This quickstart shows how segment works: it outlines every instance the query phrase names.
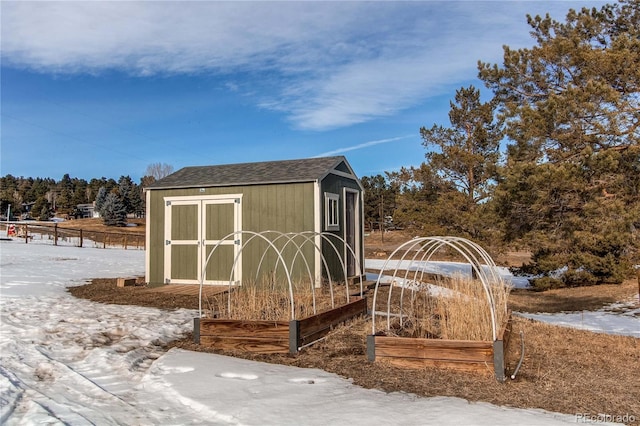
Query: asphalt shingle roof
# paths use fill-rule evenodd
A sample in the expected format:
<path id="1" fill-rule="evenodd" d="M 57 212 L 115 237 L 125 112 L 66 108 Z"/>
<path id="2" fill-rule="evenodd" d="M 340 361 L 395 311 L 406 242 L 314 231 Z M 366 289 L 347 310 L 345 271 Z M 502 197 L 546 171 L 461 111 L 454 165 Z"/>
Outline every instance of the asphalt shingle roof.
<path id="1" fill-rule="evenodd" d="M 226 186 L 236 186 L 260 184 L 316 181 L 321 178 L 343 161 L 347 163 L 344 156 L 336 156 L 305 159 L 274 161 L 206 166 L 198 166 L 186 167 L 148 186 L 147 189 L 163 189 Z"/>

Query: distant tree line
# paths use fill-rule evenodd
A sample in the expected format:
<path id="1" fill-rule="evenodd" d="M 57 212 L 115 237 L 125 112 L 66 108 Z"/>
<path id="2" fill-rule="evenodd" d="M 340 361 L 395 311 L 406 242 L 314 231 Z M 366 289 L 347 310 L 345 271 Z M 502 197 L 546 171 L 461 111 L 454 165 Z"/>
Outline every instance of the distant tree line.
<path id="1" fill-rule="evenodd" d="M 424 235 L 447 234 L 471 238 L 490 247 L 522 247 L 532 251 L 532 262 L 524 268 L 536 276 L 532 283 L 539 289 L 605 283 L 620 283 L 639 262 L 640 185 L 640 1 L 626 0 L 598 8 L 569 11 L 563 23 L 546 16 L 527 17 L 535 44 L 532 48 L 512 49 L 505 45 L 502 65 L 478 62 L 479 77 L 493 94 L 492 99 L 482 103 L 479 90 L 472 86 L 458 89 L 450 104 L 449 125 L 419 129 L 427 152 L 422 165 L 361 179 L 366 190 L 365 211 L 366 221 L 383 221 L 383 215 L 392 215 L 395 223 Z"/>
<path id="2" fill-rule="evenodd" d="M 59 182 L 49 178 L 15 177 L 10 174 L 0 178 L 0 213 L 5 216 L 10 211 L 12 217 L 42 220 L 48 220 L 54 215 L 69 217 L 78 217 L 82 214 L 77 205 L 95 203 L 95 209 L 109 226 L 125 226 L 129 215 L 142 216 L 145 210 L 145 200 L 143 188 L 173 172 L 173 167 L 165 164 L 155 163 L 148 166 L 145 175 L 137 185 L 129 176 L 122 176 L 116 181 L 110 178 L 93 178 L 88 183 L 85 179 L 72 178 L 66 173 Z"/>

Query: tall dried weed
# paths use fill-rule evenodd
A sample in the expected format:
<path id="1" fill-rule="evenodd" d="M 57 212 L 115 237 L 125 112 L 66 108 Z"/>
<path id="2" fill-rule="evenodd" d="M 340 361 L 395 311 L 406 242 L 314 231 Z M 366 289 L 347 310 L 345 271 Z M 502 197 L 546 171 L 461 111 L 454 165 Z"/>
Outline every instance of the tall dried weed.
<path id="1" fill-rule="evenodd" d="M 492 297 L 496 316 L 496 324 L 498 332 L 507 319 L 507 304 L 510 287 L 501 282 L 491 283 L 489 296 L 481 282 L 461 275 L 457 275 L 450 277 L 439 277 L 434 284 L 413 284 L 411 290 L 401 290 L 396 288 L 392 290 L 391 312 L 395 312 L 389 333 L 399 336 L 456 340 L 478 340 L 489 341 L 493 340 L 492 311 L 488 296 Z"/>
<path id="2" fill-rule="evenodd" d="M 233 288 L 230 292 L 221 294 L 208 298 L 207 305 L 209 309 L 208 316 L 214 318 L 254 321 L 289 321 L 293 319 L 301 319 L 330 309 L 334 306 L 339 306 L 347 302 L 347 296 L 344 286 L 335 286 L 333 293 L 333 305 L 330 289 L 326 286 L 319 288 L 313 288 L 309 282 L 295 282 L 292 287 L 293 299 L 288 287 L 271 280 L 265 283 L 248 282 Z M 292 315 L 292 301 L 294 314 Z"/>

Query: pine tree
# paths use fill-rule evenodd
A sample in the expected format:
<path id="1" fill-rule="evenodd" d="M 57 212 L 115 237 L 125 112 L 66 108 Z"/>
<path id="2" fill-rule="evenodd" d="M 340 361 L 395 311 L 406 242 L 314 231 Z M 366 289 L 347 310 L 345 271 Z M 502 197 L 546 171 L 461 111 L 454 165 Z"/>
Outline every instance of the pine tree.
<path id="1" fill-rule="evenodd" d="M 395 210 L 396 190 L 388 181 L 384 176 L 379 174 L 379 175 L 368 177 L 366 176 L 361 179 L 362 184 L 365 190 L 364 201 L 364 211 L 365 221 L 373 227 L 381 227 L 385 220 L 385 216 L 393 216 Z"/>
<path id="2" fill-rule="evenodd" d="M 38 219 L 38 220 L 43 221 L 48 221 L 50 218 L 50 212 L 49 207 L 45 205 L 40 209 L 40 213 Z"/>
<path id="3" fill-rule="evenodd" d="M 420 167 L 401 168 L 399 172 L 388 172 L 387 174 L 392 186 L 398 189 L 398 195 L 396 199 L 396 208 L 394 214 L 394 220 L 399 226 L 417 232 L 423 235 L 441 235 L 451 233 L 444 226 L 442 219 L 436 212 L 440 203 L 440 199 L 456 189 L 446 182 L 426 163 L 422 163 Z"/>
<path id="4" fill-rule="evenodd" d="M 437 205 L 431 207 L 431 215 L 439 210 L 438 221 L 447 233 L 477 239 L 486 239 L 492 230 L 487 216 L 491 211 L 485 203 L 490 199 L 497 180 L 500 157 L 500 142 L 502 138 L 501 120 L 496 117 L 496 102 L 492 100 L 488 102 L 481 102 L 479 90 L 471 86 L 456 91 L 455 98 L 450 104 L 449 118 L 451 127 L 434 125 L 429 129 L 424 127 L 420 130 L 424 145 L 428 150 L 426 156 L 427 166 L 445 182 L 452 186 L 451 190 L 439 197 Z"/>
<path id="5" fill-rule="evenodd" d="M 479 63 L 480 77 L 493 90 L 507 124 L 507 134 L 513 142 L 509 147 L 504 176 L 496 192 L 496 204 L 509 238 L 528 241 L 534 252 L 532 271 L 545 274 L 561 267 L 567 267 L 566 273 L 553 285 L 574 285 L 608 282 L 621 282 L 637 254 L 637 230 L 640 225 L 640 117 L 640 10 L 637 1 L 630 0 L 596 9 L 570 10 L 564 23 L 545 17 L 527 17 L 536 43 L 533 48 L 513 50 L 505 46 L 503 66 Z"/>
<path id="6" fill-rule="evenodd" d="M 102 210 L 104 224 L 108 226 L 126 226 L 127 222 L 127 212 L 120 198 L 115 193 L 109 193 L 106 197 Z"/>
<path id="7" fill-rule="evenodd" d="M 104 206 L 108 193 L 107 194 L 107 189 L 103 186 L 101 187 L 100 187 L 96 196 L 95 203 L 95 211 L 97 211 L 100 215 L 100 216 L 104 217 Z"/>

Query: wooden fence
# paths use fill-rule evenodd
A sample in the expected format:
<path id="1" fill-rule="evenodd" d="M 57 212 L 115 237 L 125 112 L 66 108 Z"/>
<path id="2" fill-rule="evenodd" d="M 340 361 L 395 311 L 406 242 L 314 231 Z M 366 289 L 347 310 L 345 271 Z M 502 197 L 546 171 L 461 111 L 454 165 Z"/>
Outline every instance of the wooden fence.
<path id="1" fill-rule="evenodd" d="M 78 247 L 96 247 L 100 248 L 117 247 L 140 249 L 145 250 L 145 234 L 138 234 L 119 232 L 108 232 L 89 230 L 77 228 L 61 227 L 57 223 L 35 222 L 31 223 L 25 222 L 0 222 L 0 233 L 8 237 L 18 239 L 22 239 L 27 243 L 37 241 L 44 241 L 56 245 L 72 245 Z M 13 227 L 15 234 L 10 236 L 8 230 L 11 225 Z"/>

